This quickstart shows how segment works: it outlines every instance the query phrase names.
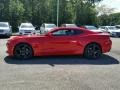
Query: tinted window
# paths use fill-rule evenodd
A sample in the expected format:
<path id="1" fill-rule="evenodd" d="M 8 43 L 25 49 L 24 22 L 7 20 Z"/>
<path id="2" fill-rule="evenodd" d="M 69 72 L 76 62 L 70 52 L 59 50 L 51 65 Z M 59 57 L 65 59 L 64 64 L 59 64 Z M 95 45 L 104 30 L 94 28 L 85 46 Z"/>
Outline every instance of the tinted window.
<path id="1" fill-rule="evenodd" d="M 82 31 L 78 30 L 58 30 L 58 31 L 51 33 L 55 36 L 67 36 L 74 35 L 78 35 L 82 33 Z"/>
<path id="2" fill-rule="evenodd" d="M 0 23 L 0 27 L 8 27 L 8 25 L 3 23 Z"/>
<path id="3" fill-rule="evenodd" d="M 96 30 L 98 29 L 94 26 L 84 26 L 88 29 L 92 30 Z"/>
<path id="4" fill-rule="evenodd" d="M 46 28 L 55 28 L 56 26 L 57 25 L 51 24 L 46 24 Z"/>
<path id="5" fill-rule="evenodd" d="M 78 27 L 74 24 L 66 24 L 66 27 Z"/>
<path id="6" fill-rule="evenodd" d="M 31 25 L 21 25 L 21 28 L 33 28 L 33 26 Z"/>

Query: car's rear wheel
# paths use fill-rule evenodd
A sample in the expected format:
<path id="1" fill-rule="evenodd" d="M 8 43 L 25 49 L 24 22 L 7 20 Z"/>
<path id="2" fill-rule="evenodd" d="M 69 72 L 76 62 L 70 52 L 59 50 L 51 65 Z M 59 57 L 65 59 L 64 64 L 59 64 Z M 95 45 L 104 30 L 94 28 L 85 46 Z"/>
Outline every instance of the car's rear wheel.
<path id="1" fill-rule="evenodd" d="M 14 54 L 15 58 L 22 59 L 28 59 L 32 57 L 33 57 L 33 50 L 31 46 L 27 44 L 19 44 L 15 47 L 14 52 Z"/>
<path id="2" fill-rule="evenodd" d="M 84 56 L 89 59 L 96 59 L 100 57 L 102 53 L 102 49 L 101 49 L 100 45 L 96 44 L 97 43 L 93 43 L 88 45 L 87 45 L 84 52 Z"/>

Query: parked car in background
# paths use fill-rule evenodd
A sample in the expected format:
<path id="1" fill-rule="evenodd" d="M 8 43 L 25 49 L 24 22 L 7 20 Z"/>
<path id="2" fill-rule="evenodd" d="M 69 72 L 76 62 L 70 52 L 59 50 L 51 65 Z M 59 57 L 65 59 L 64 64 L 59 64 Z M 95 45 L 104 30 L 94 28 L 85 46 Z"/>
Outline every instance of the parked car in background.
<path id="1" fill-rule="evenodd" d="M 112 36 L 119 37 L 120 35 L 120 29 L 118 28 L 115 27 L 117 26 L 100 26 L 99 28 L 104 32 L 106 32 L 110 34 L 110 36 Z"/>
<path id="2" fill-rule="evenodd" d="M 120 25 L 115 25 L 116 28 L 120 29 Z"/>
<path id="3" fill-rule="evenodd" d="M 42 34 L 47 32 L 51 30 L 52 29 L 57 27 L 55 24 L 51 23 L 43 23 L 40 28 L 40 33 Z"/>
<path id="4" fill-rule="evenodd" d="M 85 26 L 81 26 L 80 28 L 84 28 L 91 31 L 100 33 L 104 32 L 102 30 L 97 28 L 97 27 L 90 25 L 83 25 Z"/>
<path id="5" fill-rule="evenodd" d="M 75 24 L 62 24 L 61 27 L 69 27 L 74 28 L 79 27 Z"/>
<path id="6" fill-rule="evenodd" d="M 19 29 L 19 34 L 22 35 L 27 35 L 36 34 L 36 31 L 34 26 L 30 23 L 21 23 L 20 27 L 18 27 Z"/>
<path id="7" fill-rule="evenodd" d="M 100 57 L 102 53 L 105 53 L 110 51 L 112 43 L 108 34 L 102 33 L 96 33 L 88 30 L 77 28 L 56 28 L 51 31 L 47 32 L 46 34 L 38 35 L 31 35 L 31 37 L 27 36 L 20 36 L 12 37 L 8 40 L 7 45 L 7 53 L 11 56 L 15 57 L 19 59 L 26 59 L 30 58 L 34 56 L 38 56 L 55 55 L 83 55 L 87 58 L 94 59 L 96 59 Z"/>
<path id="8" fill-rule="evenodd" d="M 10 37 L 12 35 L 12 31 L 11 27 L 8 22 L 0 22 L 0 36 L 5 36 Z"/>

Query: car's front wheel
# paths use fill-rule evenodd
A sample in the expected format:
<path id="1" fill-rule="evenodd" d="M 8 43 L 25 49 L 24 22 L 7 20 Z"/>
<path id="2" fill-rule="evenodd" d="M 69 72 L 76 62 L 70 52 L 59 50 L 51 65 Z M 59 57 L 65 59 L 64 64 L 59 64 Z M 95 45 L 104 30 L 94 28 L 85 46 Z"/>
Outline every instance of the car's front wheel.
<path id="1" fill-rule="evenodd" d="M 20 59 L 28 59 L 32 57 L 33 57 L 33 50 L 31 46 L 27 44 L 23 44 L 25 43 L 16 45 L 15 49 L 14 50 L 14 54 L 15 58 Z"/>
<path id="2" fill-rule="evenodd" d="M 101 47 L 97 44 L 96 43 L 92 43 L 92 44 L 87 45 L 84 52 L 84 56 L 87 58 L 92 59 L 96 59 L 100 57 L 102 53 Z"/>

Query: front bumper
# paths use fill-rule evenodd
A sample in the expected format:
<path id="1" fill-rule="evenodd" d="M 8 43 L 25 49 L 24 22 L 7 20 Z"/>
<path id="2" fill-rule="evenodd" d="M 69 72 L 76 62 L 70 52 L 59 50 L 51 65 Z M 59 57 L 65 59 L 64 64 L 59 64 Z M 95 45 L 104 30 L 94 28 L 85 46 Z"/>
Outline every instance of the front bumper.
<path id="1" fill-rule="evenodd" d="M 34 31 L 20 31 L 19 34 L 22 35 L 32 35 L 37 33 Z"/>
<path id="2" fill-rule="evenodd" d="M 7 48 L 6 52 L 9 56 L 13 56 L 13 46 L 11 45 L 10 44 L 9 40 L 6 44 Z"/>

